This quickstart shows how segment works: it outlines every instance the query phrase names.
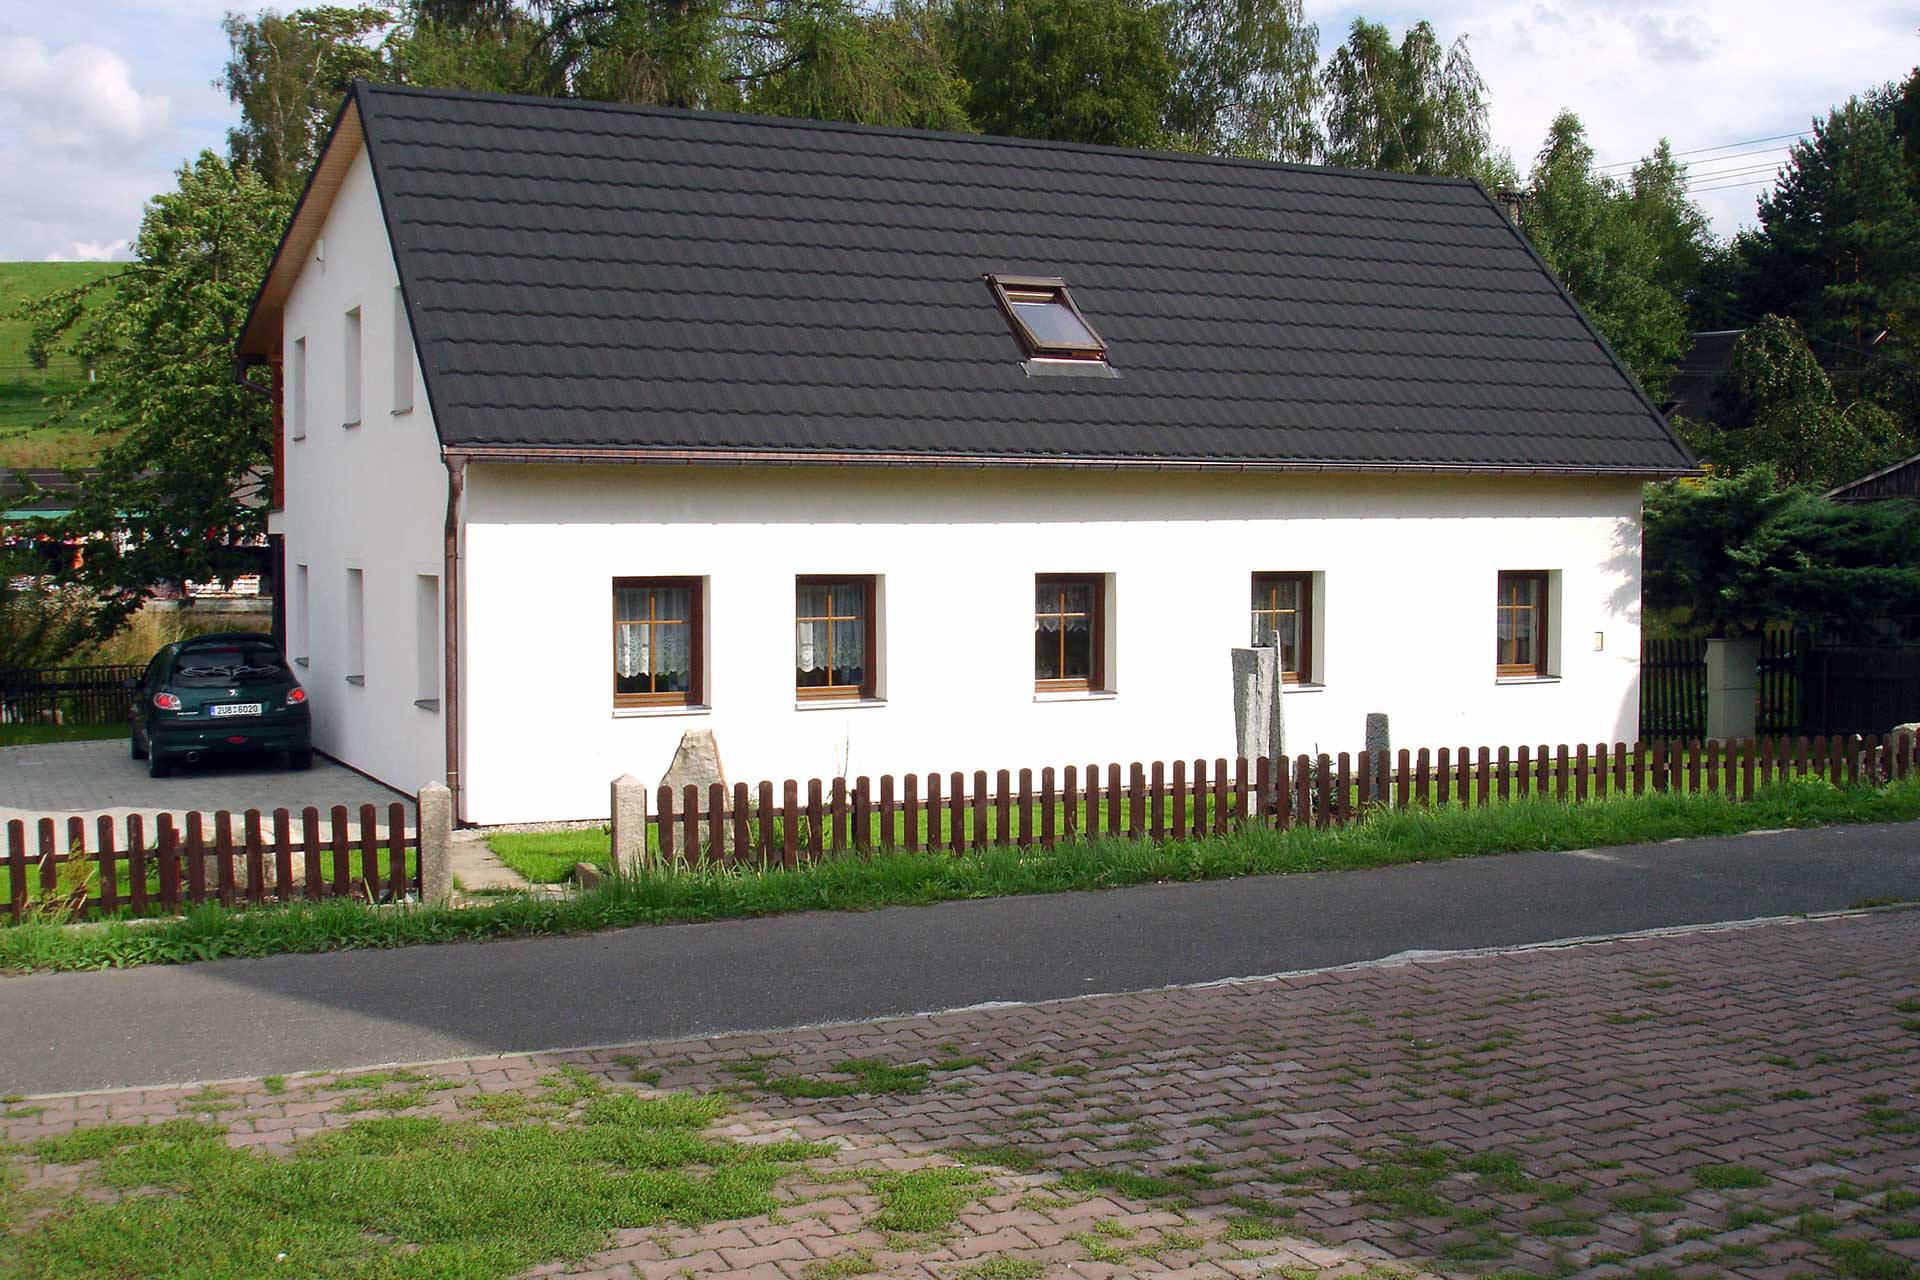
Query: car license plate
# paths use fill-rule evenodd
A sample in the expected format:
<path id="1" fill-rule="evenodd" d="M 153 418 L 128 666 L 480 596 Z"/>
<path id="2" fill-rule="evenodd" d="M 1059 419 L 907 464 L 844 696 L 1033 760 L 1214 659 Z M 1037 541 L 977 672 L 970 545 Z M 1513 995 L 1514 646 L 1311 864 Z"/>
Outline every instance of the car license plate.
<path id="1" fill-rule="evenodd" d="M 246 703 L 244 704 L 227 704 L 215 705 L 211 707 L 209 713 L 212 718 L 261 715 L 263 708 L 261 703 Z"/>

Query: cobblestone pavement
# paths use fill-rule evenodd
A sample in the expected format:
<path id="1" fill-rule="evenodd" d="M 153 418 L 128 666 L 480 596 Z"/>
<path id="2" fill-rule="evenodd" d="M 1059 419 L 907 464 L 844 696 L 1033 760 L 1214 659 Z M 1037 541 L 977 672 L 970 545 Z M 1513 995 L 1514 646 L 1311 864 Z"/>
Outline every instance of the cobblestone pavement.
<path id="1" fill-rule="evenodd" d="M 580 1277 L 732 1276 L 808 1280 L 865 1274 L 935 1278 L 1511 1274 L 1668 1277 L 1920 1276 L 1920 911 L 1890 911 L 1489 955 L 1447 957 L 1207 986 L 794 1031 L 423 1066 L 409 1099 L 423 1115 L 499 1114 L 489 1095 L 550 1089 L 557 1074 L 605 1089 L 737 1091 L 738 1105 L 711 1132 L 743 1143 L 806 1137 L 839 1149 L 779 1183 L 777 1214 L 698 1227 L 619 1231 L 603 1252 L 531 1273 Z M 355 1122 L 321 1077 L 233 1087 L 222 1104 L 232 1143 L 283 1154 L 304 1136 Z M 985 1176 L 947 1231 L 906 1237 L 878 1229 L 875 1171 L 971 1166 Z M 116 1119 L 158 1120 L 193 1111 L 192 1089 L 78 1095 L 12 1104 L 0 1137 L 22 1142 Z M 84 1170 L 30 1165 L 28 1187 L 73 1186 Z"/>
<path id="2" fill-rule="evenodd" d="M 77 815 L 87 819 L 87 848 L 94 848 L 96 818 L 104 813 L 115 819 L 116 841 L 124 841 L 126 815 L 140 812 L 151 830 L 153 817 L 161 812 L 272 810 L 284 806 L 296 814 L 307 804 L 321 808 L 323 820 L 332 805 L 347 805 L 356 815 L 361 804 L 376 804 L 384 828 L 387 805 L 411 798 L 328 760 L 317 757 L 309 771 L 292 771 L 279 767 L 271 757 L 241 757 L 185 767 L 166 779 L 150 779 L 145 762 L 131 760 L 126 738 L 0 748 L 0 827 L 13 818 L 31 821 L 47 815 L 62 820 Z M 412 805 L 408 803 L 407 822 L 413 822 Z"/>

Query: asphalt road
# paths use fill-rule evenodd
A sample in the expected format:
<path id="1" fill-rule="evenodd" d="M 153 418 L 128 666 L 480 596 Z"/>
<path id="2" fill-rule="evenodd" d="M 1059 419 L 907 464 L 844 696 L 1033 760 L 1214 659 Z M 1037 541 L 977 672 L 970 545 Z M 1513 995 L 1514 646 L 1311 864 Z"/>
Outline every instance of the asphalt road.
<path id="1" fill-rule="evenodd" d="M 1469 949 L 1853 907 L 1875 901 L 1920 900 L 1920 822 L 1710 839 L 1572 853 L 1535 853 L 1389 868 L 945 904 L 941 906 L 628 929 L 587 936 L 215 962 L 198 965 L 0 979 L 0 1095 L 146 1085 L 847 1021 L 1002 1001 L 1027 1001 L 1257 975 L 1383 958 L 1408 951 Z"/>

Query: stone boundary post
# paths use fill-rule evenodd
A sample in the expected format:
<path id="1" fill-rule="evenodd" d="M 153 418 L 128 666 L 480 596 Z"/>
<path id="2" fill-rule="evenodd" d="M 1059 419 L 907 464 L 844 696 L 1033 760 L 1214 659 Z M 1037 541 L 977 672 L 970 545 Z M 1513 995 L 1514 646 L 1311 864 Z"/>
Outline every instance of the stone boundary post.
<path id="1" fill-rule="evenodd" d="M 422 787 L 418 799 L 418 838 L 422 904 L 432 906 L 450 905 L 452 894 L 451 848 L 453 825 L 452 792 L 444 784 L 436 782 Z"/>
<path id="2" fill-rule="evenodd" d="M 630 774 L 624 774 L 611 783 L 611 865 L 616 876 L 637 874 L 647 857 L 647 786 Z"/>

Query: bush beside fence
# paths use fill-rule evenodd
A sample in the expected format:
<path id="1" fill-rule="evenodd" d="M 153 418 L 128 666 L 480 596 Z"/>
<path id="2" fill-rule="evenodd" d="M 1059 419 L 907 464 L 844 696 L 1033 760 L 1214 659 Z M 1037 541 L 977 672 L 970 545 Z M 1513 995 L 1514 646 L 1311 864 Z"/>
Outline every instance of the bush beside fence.
<path id="1" fill-rule="evenodd" d="M 1670 790 L 1750 799 L 1757 787 L 1788 778 L 1817 777 L 1838 785 L 1905 779 L 1914 773 L 1915 741 L 1906 734 L 1897 739 L 1846 737 L 1478 748 L 1302 755 L 1281 763 L 1221 759 L 1075 767 L 940 774 L 798 782 L 746 784 L 658 788 L 644 820 L 648 853 L 665 862 L 794 866 L 828 856 L 946 849 L 956 853 L 993 846 L 1053 848 L 1061 840 L 1120 837 L 1161 842 L 1232 832 L 1248 825 L 1333 827 L 1360 820 L 1377 807 L 1485 805 L 1533 795 L 1571 801 Z M 616 828 L 616 863 L 638 856 L 623 852 Z"/>

